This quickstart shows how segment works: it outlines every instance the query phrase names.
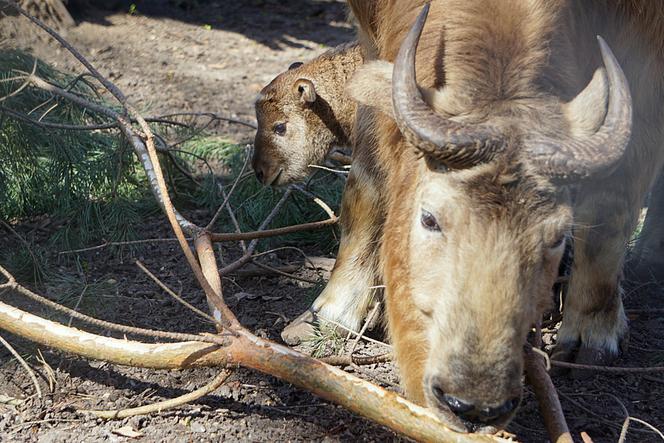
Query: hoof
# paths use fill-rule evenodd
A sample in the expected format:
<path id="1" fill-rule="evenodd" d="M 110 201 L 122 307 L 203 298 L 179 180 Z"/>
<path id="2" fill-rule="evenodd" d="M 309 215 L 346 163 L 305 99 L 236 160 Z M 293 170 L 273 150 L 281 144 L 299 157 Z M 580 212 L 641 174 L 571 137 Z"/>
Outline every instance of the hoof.
<path id="1" fill-rule="evenodd" d="M 550 355 L 550 359 L 553 361 L 570 362 L 574 361 L 574 357 L 578 348 L 578 343 L 558 343 Z M 565 375 L 570 372 L 569 368 L 562 367 L 558 366 L 552 366 L 549 372 L 551 376 L 555 377 Z"/>
<path id="2" fill-rule="evenodd" d="M 294 320 L 282 331 L 281 336 L 282 340 L 287 344 L 292 346 L 300 344 L 304 340 L 313 335 L 315 331 L 316 315 L 312 309 L 309 309 Z"/>
<path id="3" fill-rule="evenodd" d="M 581 347 L 578 352 L 575 361 L 578 364 L 598 366 L 609 366 L 616 360 L 619 354 L 602 349 L 586 347 Z M 588 379 L 597 374 L 598 373 L 592 370 L 572 369 L 571 373 L 571 377 L 578 380 Z"/>

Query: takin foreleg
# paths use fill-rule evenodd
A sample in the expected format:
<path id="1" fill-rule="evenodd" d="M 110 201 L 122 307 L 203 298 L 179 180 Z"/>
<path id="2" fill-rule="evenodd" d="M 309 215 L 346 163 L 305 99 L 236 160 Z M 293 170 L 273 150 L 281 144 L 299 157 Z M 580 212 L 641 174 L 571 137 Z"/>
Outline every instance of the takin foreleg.
<path id="1" fill-rule="evenodd" d="M 641 204 L 640 191 L 630 195 L 618 186 L 607 184 L 581 194 L 575 209 L 574 248 L 574 261 L 567 296 L 564 303 L 562 325 L 558 333 L 558 342 L 553 358 L 563 360 L 574 360 L 578 363 L 606 365 L 613 361 L 619 354 L 626 341 L 628 328 L 622 301 L 622 269 L 626 248 L 637 222 Z M 584 372 L 575 375 L 582 376 Z"/>
<path id="2" fill-rule="evenodd" d="M 375 179 L 367 173 L 360 163 L 354 160 L 343 195 L 341 213 L 341 240 L 336 262 L 328 284 L 309 309 L 285 328 L 281 335 L 286 343 L 293 345 L 312 335 L 317 325 L 324 325 L 326 320 L 340 324 L 353 331 L 358 331 L 374 298 L 379 292 L 377 287 L 381 280 L 378 274 L 378 252 L 383 219 L 383 210 L 380 198 L 380 192 Z"/>

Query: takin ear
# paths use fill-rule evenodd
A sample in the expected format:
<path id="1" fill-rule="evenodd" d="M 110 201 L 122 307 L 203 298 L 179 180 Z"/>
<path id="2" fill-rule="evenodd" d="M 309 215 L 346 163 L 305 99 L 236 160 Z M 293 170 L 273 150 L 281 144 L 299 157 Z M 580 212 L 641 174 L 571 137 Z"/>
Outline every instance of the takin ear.
<path id="1" fill-rule="evenodd" d="M 295 82 L 294 86 L 296 94 L 299 96 L 300 100 L 303 104 L 308 104 L 313 103 L 316 99 L 316 92 L 314 84 L 310 80 L 301 78 Z"/>
<path id="2" fill-rule="evenodd" d="M 288 69 L 289 71 L 297 68 L 303 65 L 303 62 L 295 62 L 291 64 Z"/>
<path id="3" fill-rule="evenodd" d="M 394 116 L 392 97 L 392 78 L 393 64 L 386 61 L 374 61 L 365 64 L 358 68 L 355 73 L 346 85 L 346 93 L 360 104 L 374 108 L 393 118 Z M 442 93 L 436 89 L 419 87 L 420 91 L 424 99 L 434 110 L 438 109 L 437 103 L 441 101 Z"/>
<path id="4" fill-rule="evenodd" d="M 385 61 L 374 61 L 365 64 L 358 68 L 346 85 L 346 90 L 347 94 L 359 103 L 376 109 L 390 116 L 394 115 L 392 103 L 391 90 L 393 64 Z"/>

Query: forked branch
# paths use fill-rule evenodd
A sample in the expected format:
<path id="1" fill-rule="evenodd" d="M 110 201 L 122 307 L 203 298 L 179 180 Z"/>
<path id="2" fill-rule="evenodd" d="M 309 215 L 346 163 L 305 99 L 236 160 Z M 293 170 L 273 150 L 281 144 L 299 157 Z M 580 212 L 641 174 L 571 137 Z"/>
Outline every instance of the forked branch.
<path id="1" fill-rule="evenodd" d="M 243 329 L 237 331 L 237 335 L 230 338 L 228 346 L 200 342 L 146 343 L 131 340 L 111 338 L 86 332 L 44 319 L 0 302 L 0 325 L 5 330 L 43 345 L 88 358 L 118 364 L 157 369 L 179 369 L 197 367 L 234 367 L 239 365 L 275 376 L 310 391 L 323 398 L 341 405 L 352 411 L 419 441 L 498 442 L 507 440 L 495 436 L 459 433 L 446 427 L 433 413 L 373 384 L 286 347 L 257 337 Z"/>

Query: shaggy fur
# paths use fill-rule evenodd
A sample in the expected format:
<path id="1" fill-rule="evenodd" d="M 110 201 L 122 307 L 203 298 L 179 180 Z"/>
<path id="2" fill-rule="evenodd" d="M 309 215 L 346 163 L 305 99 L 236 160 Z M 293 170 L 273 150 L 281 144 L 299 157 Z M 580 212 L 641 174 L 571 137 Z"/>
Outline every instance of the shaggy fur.
<path id="1" fill-rule="evenodd" d="M 357 98 L 367 106 L 359 109 L 355 129 L 354 153 L 355 189 L 369 183 L 365 194 L 373 193 L 371 212 L 359 212 L 348 192 L 344 197 L 345 217 L 353 220 L 342 241 L 359 256 L 378 256 L 353 264 L 382 263 L 373 270 L 338 262 L 350 282 L 357 273 L 365 283 L 384 273 L 389 330 L 406 393 L 416 401 L 434 407 L 450 418 L 437 392 L 453 395 L 479 408 L 493 408 L 520 394 L 523 343 L 530 325 L 546 311 L 562 250 L 560 239 L 573 234 L 576 246 L 574 266 L 559 339 L 561 352 L 584 362 L 605 362 L 616 356 L 627 326 L 620 296 L 620 280 L 625 248 L 636 223 L 639 210 L 664 161 L 662 113 L 664 46 L 664 12 L 657 2 L 608 0 L 593 2 L 554 0 L 433 0 L 417 55 L 417 76 L 420 87 L 440 90 L 427 100 L 440 115 L 470 124 L 490 121 L 503 130 L 509 141 L 505 154 L 492 162 L 461 171 L 446 172 L 417 156 L 396 127 L 384 94 L 391 86 L 382 73 L 389 65 L 369 65 L 351 84 Z M 570 190 L 550 183 L 528 160 L 524 147 L 532 134 L 572 137 L 592 129 L 599 119 L 569 119 L 580 112 L 565 104 L 584 89 L 601 63 L 595 35 L 606 38 L 629 80 L 634 102 L 633 137 L 617 169 L 606 179 L 580 182 Z M 360 39 L 368 57 L 392 62 L 425 0 L 348 1 L 359 26 Z M 661 230 L 650 229 L 640 241 L 662 250 Z M 441 231 L 426 230 L 420 222 L 424 210 L 435 218 Z M 375 243 L 357 244 L 372 237 L 355 233 L 381 232 L 379 255 Z M 484 422 L 488 427 L 505 425 L 509 414 Z M 653 202 L 663 201 L 659 188 L 654 189 Z M 329 298 L 325 307 L 333 312 L 334 298 Z M 598 109 L 585 109 L 588 114 L 597 114 Z M 367 306 L 361 300 L 353 306 Z M 349 259 L 340 253 L 340 262 Z"/>
<path id="2" fill-rule="evenodd" d="M 255 149 L 252 163 L 255 171 L 265 184 L 283 185 L 306 178 L 310 174 L 309 164 L 320 164 L 333 146 L 348 146 L 357 105 L 345 93 L 345 83 L 363 61 L 362 49 L 356 42 L 339 46 L 306 63 L 298 65 L 282 73 L 263 89 L 256 100 L 255 107 L 258 125 L 255 141 Z M 283 124 L 284 134 L 278 134 L 278 124 Z"/>

